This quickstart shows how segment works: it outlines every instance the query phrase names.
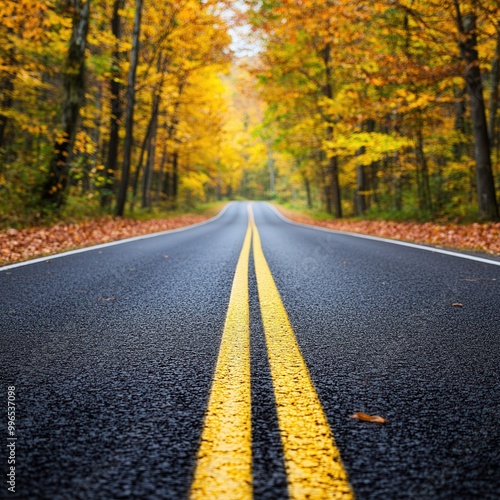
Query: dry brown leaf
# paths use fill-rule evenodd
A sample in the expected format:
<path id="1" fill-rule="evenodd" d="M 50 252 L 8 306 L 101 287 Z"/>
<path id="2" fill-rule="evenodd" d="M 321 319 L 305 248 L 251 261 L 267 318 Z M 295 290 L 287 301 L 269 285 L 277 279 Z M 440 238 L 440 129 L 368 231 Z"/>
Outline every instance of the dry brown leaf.
<path id="1" fill-rule="evenodd" d="M 349 418 L 357 419 L 363 421 L 377 423 L 381 424 L 386 423 L 386 419 L 378 415 L 370 415 L 360 412 L 356 412 Z"/>
<path id="2" fill-rule="evenodd" d="M 463 307 L 463 304 L 461 303 L 453 303 L 452 306 L 455 307 Z"/>

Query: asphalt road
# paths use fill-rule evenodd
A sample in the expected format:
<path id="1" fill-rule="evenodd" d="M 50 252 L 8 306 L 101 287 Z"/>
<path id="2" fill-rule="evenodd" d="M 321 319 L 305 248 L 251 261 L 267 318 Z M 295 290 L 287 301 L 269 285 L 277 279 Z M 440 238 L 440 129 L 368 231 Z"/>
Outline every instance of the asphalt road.
<path id="1" fill-rule="evenodd" d="M 183 499 L 189 496 L 236 268 L 248 226 L 247 203 L 234 203 L 217 219 L 190 229 L 74 254 L 0 272 L 0 328 L 3 413 L 0 498 L 40 499 L 109 499 L 120 498 Z M 253 210 L 264 253 L 356 498 L 361 499 L 494 499 L 500 496 L 500 266 L 413 248 L 308 228 L 284 222 L 267 204 L 253 203 Z M 258 499 L 288 499 L 287 474 L 257 286 L 252 249 L 249 261 L 250 370 L 251 386 L 251 457 L 253 496 Z M 8 440 L 7 423 L 8 386 L 15 386 L 15 440 Z M 15 441 L 15 493 L 8 491 L 8 446 Z M 350 418 L 355 411 L 385 417 L 386 424 L 369 423 Z"/>

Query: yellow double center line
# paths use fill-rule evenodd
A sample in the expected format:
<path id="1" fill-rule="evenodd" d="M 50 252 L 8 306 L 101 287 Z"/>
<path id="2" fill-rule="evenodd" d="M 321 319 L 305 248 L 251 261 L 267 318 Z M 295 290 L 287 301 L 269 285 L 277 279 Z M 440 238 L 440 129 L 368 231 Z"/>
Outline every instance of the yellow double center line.
<path id="1" fill-rule="evenodd" d="M 255 224 L 251 207 L 249 205 L 249 223 L 236 269 L 221 345 L 204 425 L 194 478 L 190 494 L 192 500 L 226 499 L 230 500 L 249 499 L 253 498 L 252 481 L 250 351 L 250 335 L 248 293 L 248 272 L 251 240 L 253 239 L 253 251 L 259 299 L 274 390 L 281 439 L 283 447 L 290 499 L 350 499 L 354 497 L 325 415 L 297 343 L 290 323 L 262 249 L 259 233 Z"/>

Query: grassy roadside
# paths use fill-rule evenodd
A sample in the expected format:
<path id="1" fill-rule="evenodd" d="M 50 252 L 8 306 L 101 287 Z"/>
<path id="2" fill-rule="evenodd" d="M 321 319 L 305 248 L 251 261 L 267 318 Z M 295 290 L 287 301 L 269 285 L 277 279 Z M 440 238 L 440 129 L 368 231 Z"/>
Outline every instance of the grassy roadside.
<path id="1" fill-rule="evenodd" d="M 323 213 L 281 206 L 275 203 L 274 206 L 286 217 L 296 222 L 342 231 L 364 234 L 446 248 L 486 253 L 500 256 L 500 223 L 476 223 L 460 224 L 444 222 L 422 222 L 350 219 L 339 219 L 335 220 Z"/>

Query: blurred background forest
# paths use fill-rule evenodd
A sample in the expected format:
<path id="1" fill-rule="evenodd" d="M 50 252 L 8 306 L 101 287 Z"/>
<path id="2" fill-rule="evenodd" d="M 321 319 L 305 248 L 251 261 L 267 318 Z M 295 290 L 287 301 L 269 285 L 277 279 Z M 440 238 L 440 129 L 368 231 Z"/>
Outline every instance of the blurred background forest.
<path id="1" fill-rule="evenodd" d="M 333 216 L 417 220 L 495 221 L 499 219 L 500 157 L 499 97 L 500 11 L 498 0 L 397 0 L 367 2 L 355 0 L 253 0 L 234 2 L 207 0 L 110 0 L 0 0 L 0 227 L 19 227 L 62 219 L 196 210 L 200 205 L 230 199 L 269 199 Z"/>

